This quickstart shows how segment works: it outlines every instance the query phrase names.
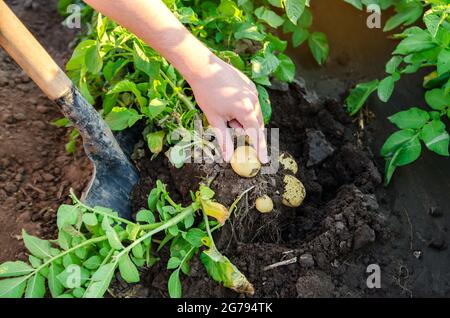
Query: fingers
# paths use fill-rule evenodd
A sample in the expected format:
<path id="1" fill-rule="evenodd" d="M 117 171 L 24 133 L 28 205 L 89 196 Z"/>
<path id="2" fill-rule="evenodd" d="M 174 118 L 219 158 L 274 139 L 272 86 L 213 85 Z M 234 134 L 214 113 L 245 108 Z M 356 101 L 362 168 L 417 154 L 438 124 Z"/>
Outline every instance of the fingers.
<path id="1" fill-rule="evenodd" d="M 239 135 L 245 135 L 245 130 L 244 132 L 243 126 L 236 120 L 234 119 L 230 121 L 229 120 L 228 125 L 229 127 L 234 129 L 236 134 Z"/>
<path id="2" fill-rule="evenodd" d="M 210 122 L 212 126 L 217 140 L 221 149 L 223 159 L 227 162 L 230 161 L 234 151 L 234 147 L 231 135 L 228 129 L 226 122 L 222 119 L 218 119 Z"/>
<path id="3" fill-rule="evenodd" d="M 259 100 L 257 100 L 255 104 L 255 109 L 258 122 L 261 129 L 264 129 L 264 122 L 262 112 L 262 110 L 260 106 Z"/>
<path id="4" fill-rule="evenodd" d="M 268 163 L 268 156 L 266 139 L 264 133 L 264 131 L 259 122 L 256 115 L 253 115 L 243 120 L 243 124 L 245 132 L 249 137 L 258 154 L 258 158 L 263 164 Z"/>

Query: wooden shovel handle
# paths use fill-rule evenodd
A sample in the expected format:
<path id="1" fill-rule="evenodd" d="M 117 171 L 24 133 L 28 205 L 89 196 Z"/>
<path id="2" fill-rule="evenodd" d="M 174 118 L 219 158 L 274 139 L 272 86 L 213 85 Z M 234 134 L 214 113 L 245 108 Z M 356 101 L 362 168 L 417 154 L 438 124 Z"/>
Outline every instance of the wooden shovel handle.
<path id="1" fill-rule="evenodd" d="M 46 51 L 15 15 L 9 8 L 3 0 L 0 0 L 0 44 L 32 79 L 50 99 L 55 100 L 61 97 L 71 89 L 72 84 L 70 80 L 59 67 Z"/>

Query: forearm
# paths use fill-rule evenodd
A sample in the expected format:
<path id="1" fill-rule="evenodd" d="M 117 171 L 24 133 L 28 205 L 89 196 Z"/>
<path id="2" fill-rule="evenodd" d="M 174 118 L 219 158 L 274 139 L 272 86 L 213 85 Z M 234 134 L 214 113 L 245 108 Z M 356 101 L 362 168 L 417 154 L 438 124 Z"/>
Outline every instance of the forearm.
<path id="1" fill-rule="evenodd" d="M 84 0 L 90 5 L 98 11 L 120 24 L 139 37 L 168 60 L 185 78 L 188 82 L 192 83 L 202 76 L 202 70 L 207 64 L 216 59 L 215 55 L 188 31 L 177 19 L 161 0 Z"/>

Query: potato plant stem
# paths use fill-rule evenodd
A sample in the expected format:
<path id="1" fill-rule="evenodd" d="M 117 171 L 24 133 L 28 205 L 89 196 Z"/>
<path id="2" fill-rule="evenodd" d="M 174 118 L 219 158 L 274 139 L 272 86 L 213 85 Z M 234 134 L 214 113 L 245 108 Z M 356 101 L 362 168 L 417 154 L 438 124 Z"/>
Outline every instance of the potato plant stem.
<path id="1" fill-rule="evenodd" d="M 113 219 L 126 224 L 134 225 L 136 224 L 128 220 L 111 214 L 105 213 L 101 211 L 95 210 L 95 209 L 88 206 L 81 202 L 75 195 L 72 188 L 71 190 L 70 188 L 70 194 L 72 198 L 72 199 L 76 205 L 81 207 L 92 212 L 93 213 L 101 215 L 108 218 Z"/>
<path id="2" fill-rule="evenodd" d="M 65 251 L 51 258 L 35 269 L 32 273 L 28 275 L 26 279 L 34 275 L 56 260 L 80 248 L 89 245 L 97 243 L 102 241 L 107 240 L 107 236 L 103 234 L 103 236 L 92 238 L 72 247 Z"/>
<path id="3" fill-rule="evenodd" d="M 196 108 L 192 102 L 188 99 L 186 95 L 181 92 L 179 87 L 177 87 L 165 73 L 161 70 L 160 71 L 161 76 L 165 79 L 174 91 L 187 107 L 191 110 L 195 110 Z"/>
<path id="4" fill-rule="evenodd" d="M 160 226 L 150 231 L 138 239 L 128 246 L 115 256 L 116 259 L 120 259 L 123 255 L 130 252 L 132 248 L 136 246 L 145 240 L 156 234 L 177 224 L 184 220 L 184 219 L 198 210 L 200 206 L 197 202 L 193 202 L 189 207 L 185 208 L 178 214 L 166 222 L 165 222 Z"/>

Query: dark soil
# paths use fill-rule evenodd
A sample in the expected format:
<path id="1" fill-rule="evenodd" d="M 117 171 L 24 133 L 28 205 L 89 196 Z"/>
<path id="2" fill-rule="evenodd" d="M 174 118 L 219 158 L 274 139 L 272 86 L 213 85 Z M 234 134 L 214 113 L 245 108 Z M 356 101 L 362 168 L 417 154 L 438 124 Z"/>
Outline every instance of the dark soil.
<path id="1" fill-rule="evenodd" d="M 382 178 L 362 140 L 357 139 L 359 135 L 355 126 L 343 110 L 342 105 L 332 102 L 320 104 L 306 102 L 304 89 L 297 83 L 284 90 L 270 90 L 274 116 L 270 126 L 280 128 L 280 148 L 292 154 L 300 166 L 298 176 L 305 186 L 307 197 L 302 206 L 296 209 L 284 208 L 277 215 L 276 225 L 279 235 L 256 235 L 257 227 L 238 228 L 234 216 L 215 239 L 222 252 L 230 258 L 255 286 L 255 297 L 340 296 L 364 296 L 358 288 L 365 280 L 358 282 L 357 286 L 338 270 L 340 264 L 349 258 L 365 254 L 366 249 L 374 242 L 384 242 L 389 236 L 376 192 L 380 187 Z M 133 204 L 136 210 L 145 206 L 149 191 L 157 178 L 169 184 L 169 189 L 182 201 L 189 200 L 189 190 L 195 190 L 200 180 L 218 171 L 220 176 L 211 184 L 218 201 L 228 205 L 252 182 L 247 179 L 237 177 L 227 165 L 218 165 L 214 168 L 197 165 L 189 165 L 179 170 L 170 167 L 166 159 L 160 158 L 152 162 L 147 155 L 138 165 L 141 171 L 142 179 L 136 190 Z M 218 286 L 205 276 L 206 272 L 198 261 L 193 261 L 191 276 L 184 279 L 184 297 L 237 297 L 234 293 Z M 165 295 L 168 272 L 164 270 L 164 261 L 148 272 L 146 285 L 149 289 L 149 296 L 155 297 Z M 250 207 L 247 217 L 263 225 L 268 215 L 262 215 L 253 208 L 249 199 Z M 264 271 L 266 266 L 295 258 L 295 263 Z M 245 236 L 239 235 L 238 231 L 248 231 Z"/>
<path id="2" fill-rule="evenodd" d="M 69 189 L 73 188 L 78 192 L 82 190 L 89 178 L 91 171 L 89 164 L 80 146 L 75 156 L 67 154 L 64 146 L 67 141 L 67 130 L 52 126 L 50 122 L 61 117 L 55 105 L 44 96 L 36 86 L 7 55 L 4 51 L 0 49 L 0 210 L 0 223 L 2 227 L 0 234 L 0 262 L 24 257 L 21 235 L 22 228 L 34 235 L 47 238 L 54 237 L 56 212 L 58 205 L 68 200 Z M 34 1 L 6 1 L 61 66 L 70 55 L 69 43 L 74 39 L 74 32 L 61 26 L 61 20 L 56 11 L 56 1 L 32 0 Z"/>

